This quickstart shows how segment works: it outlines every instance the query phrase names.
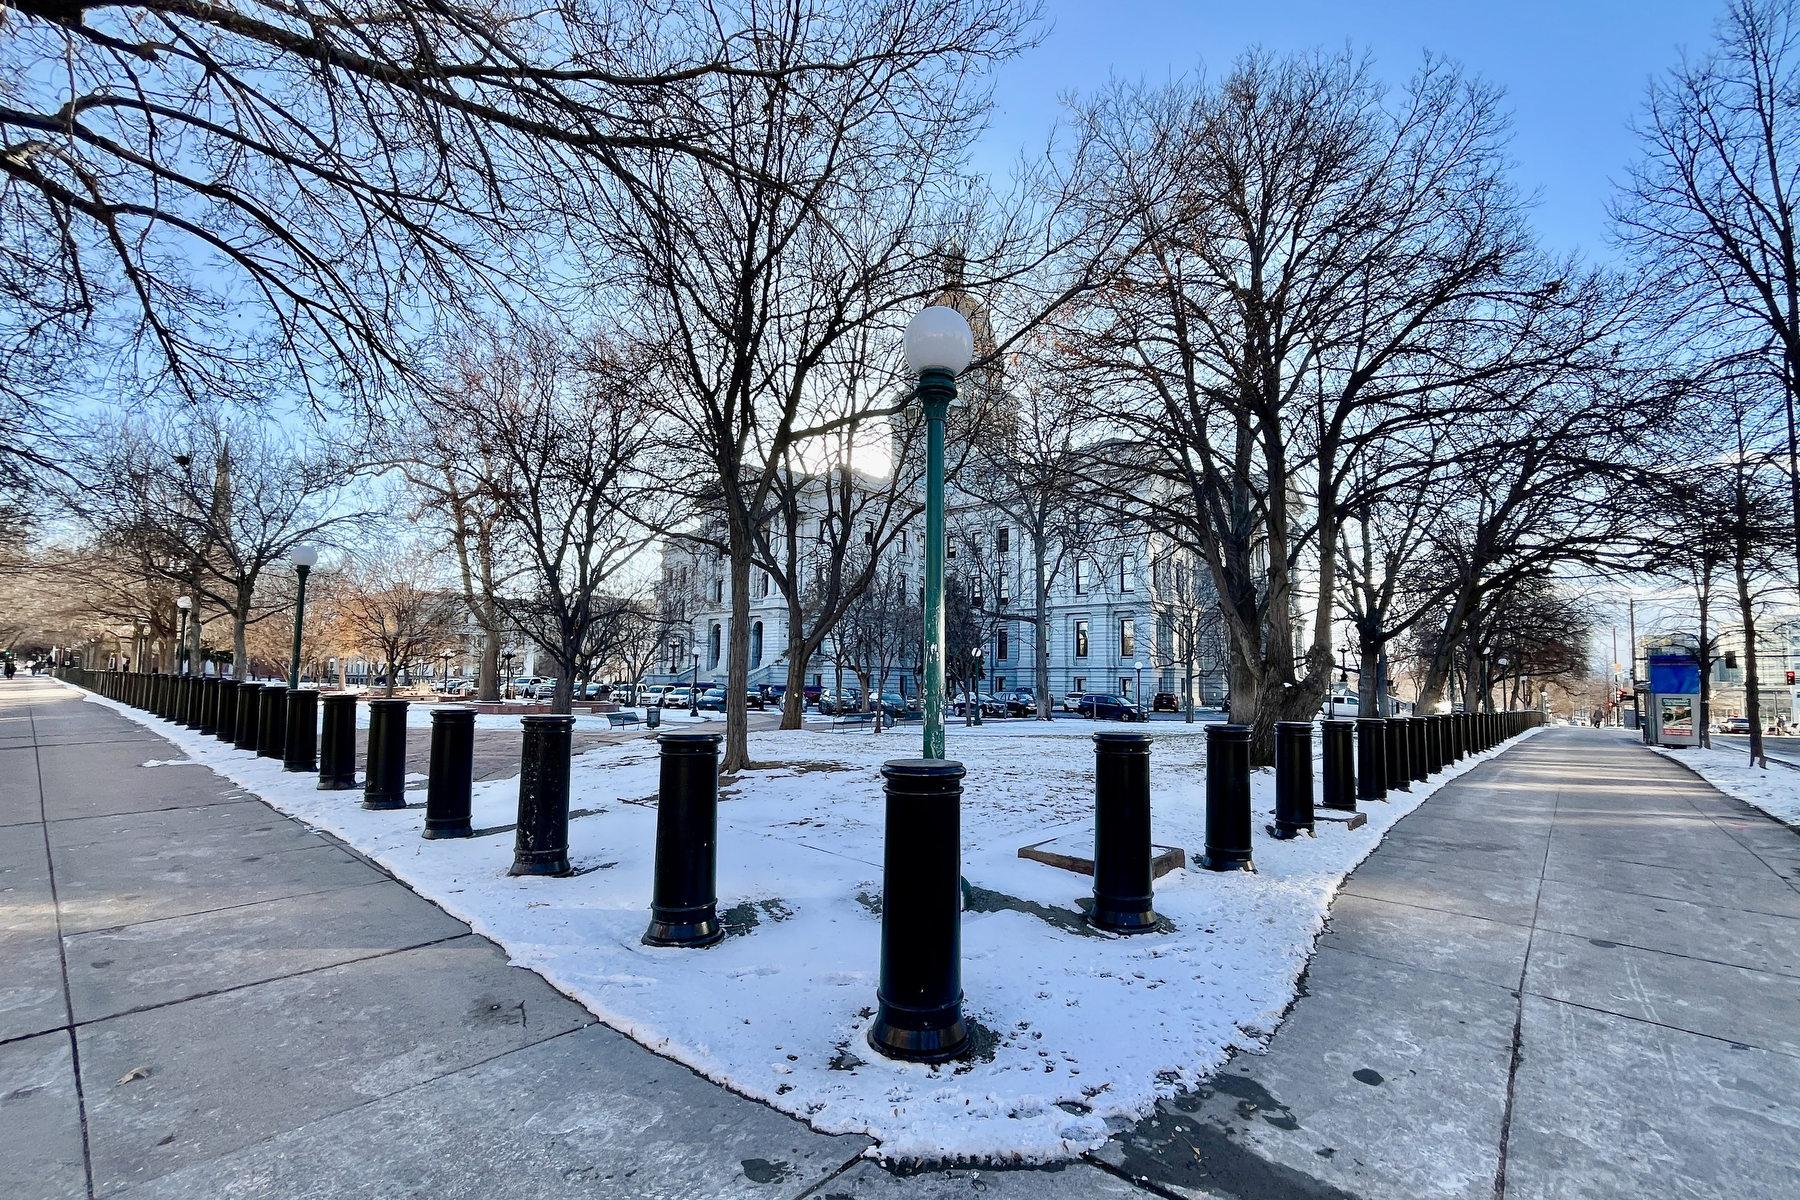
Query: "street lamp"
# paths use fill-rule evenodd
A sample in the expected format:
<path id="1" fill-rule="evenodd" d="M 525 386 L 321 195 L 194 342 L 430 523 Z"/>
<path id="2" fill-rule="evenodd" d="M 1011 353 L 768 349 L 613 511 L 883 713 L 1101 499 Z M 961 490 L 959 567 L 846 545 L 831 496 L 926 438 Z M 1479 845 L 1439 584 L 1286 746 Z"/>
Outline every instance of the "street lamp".
<path id="1" fill-rule="evenodd" d="M 443 662 L 443 690 L 445 694 L 449 694 L 449 678 L 450 664 L 454 656 L 454 652 L 448 648 L 441 652 Z"/>
<path id="2" fill-rule="evenodd" d="M 296 570 L 297 581 L 296 607 L 290 663 L 289 688 L 296 691 L 300 685 L 300 671 L 306 586 L 309 573 L 318 560 L 318 548 L 305 544 L 297 544 L 291 548 L 288 558 Z"/>
<path id="3" fill-rule="evenodd" d="M 188 656 L 186 638 L 186 632 L 190 609 L 193 603 L 191 597 L 185 595 L 177 597 L 176 602 L 179 612 L 177 670 L 177 674 L 187 674 Z"/>
<path id="4" fill-rule="evenodd" d="M 945 748 L 943 714 L 944 670 L 944 518 L 945 428 L 947 413 L 957 394 L 955 377 L 973 361 L 973 334 L 965 316 L 951 308 L 935 304 L 920 311 L 908 324 L 904 338 L 904 356 L 907 366 L 918 378 L 915 395 L 923 407 L 927 432 L 923 697 L 923 758 L 942 760 Z"/>
<path id="5" fill-rule="evenodd" d="M 700 657 L 700 644 L 697 640 L 692 646 L 692 680 L 690 690 L 690 717 L 699 717 L 698 698 L 698 676 Z"/>
<path id="6" fill-rule="evenodd" d="M 516 653 L 510 648 L 505 648 L 502 652 L 503 673 L 505 680 L 501 693 L 503 699 L 513 699 L 512 682 L 512 663 Z"/>
<path id="7" fill-rule="evenodd" d="M 1134 687 L 1135 691 L 1133 698 L 1135 704 L 1142 708 L 1142 695 L 1141 678 L 1144 667 L 1144 662 L 1140 659 L 1134 663 L 1136 675 Z"/>
<path id="8" fill-rule="evenodd" d="M 1495 660 L 1496 665 L 1499 669 L 1500 679 L 1503 683 L 1505 676 L 1505 669 L 1508 665 L 1509 661 L 1508 657 L 1504 655 L 1498 655 Z"/>
<path id="9" fill-rule="evenodd" d="M 983 666 L 984 650 L 978 646 L 971 650 L 974 679 L 972 693 L 969 698 L 970 706 L 973 715 L 972 724 L 979 727 L 982 723 L 981 691 L 984 671 Z"/>

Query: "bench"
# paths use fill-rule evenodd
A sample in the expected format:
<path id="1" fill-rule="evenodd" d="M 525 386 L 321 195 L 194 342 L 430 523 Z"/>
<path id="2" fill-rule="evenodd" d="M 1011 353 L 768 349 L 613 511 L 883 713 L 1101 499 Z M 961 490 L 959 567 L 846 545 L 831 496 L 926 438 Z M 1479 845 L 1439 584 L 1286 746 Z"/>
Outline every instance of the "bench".
<path id="1" fill-rule="evenodd" d="M 834 729 L 850 726 L 859 727 L 865 727 L 871 725 L 874 719 L 874 712 L 854 712 L 856 713 L 843 714 L 834 716 L 832 723 Z"/>
<path id="2" fill-rule="evenodd" d="M 620 711 L 601 714 L 606 717 L 610 729 L 637 726 L 642 723 L 640 716 L 634 711 Z"/>

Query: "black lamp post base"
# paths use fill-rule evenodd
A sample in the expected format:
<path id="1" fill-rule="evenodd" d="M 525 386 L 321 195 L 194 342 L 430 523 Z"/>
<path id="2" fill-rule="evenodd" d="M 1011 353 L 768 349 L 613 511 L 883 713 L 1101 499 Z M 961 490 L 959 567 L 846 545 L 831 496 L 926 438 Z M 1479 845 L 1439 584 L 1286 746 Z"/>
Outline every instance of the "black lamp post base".
<path id="1" fill-rule="evenodd" d="M 531 876 L 554 877 L 567 876 L 573 872 L 567 857 L 558 859 L 540 860 L 530 860 L 516 859 L 507 872 L 509 876 Z"/>
<path id="2" fill-rule="evenodd" d="M 404 799 L 366 798 L 360 806 L 367 810 L 378 811 L 404 809 L 406 805 Z"/>
<path id="3" fill-rule="evenodd" d="M 434 827 L 428 824 L 422 831 L 422 837 L 427 840 L 433 840 L 459 838 L 468 838 L 473 836 L 472 824 L 466 822 L 458 824 L 452 824 L 441 827 Z"/>
<path id="4" fill-rule="evenodd" d="M 1198 864 L 1207 870 L 1218 871 L 1255 871 L 1252 857 L 1248 854 L 1235 851 L 1213 851 L 1199 856 Z"/>
<path id="5" fill-rule="evenodd" d="M 1276 840 L 1291 840 L 1303 835 L 1308 836 L 1315 836 L 1315 830 L 1310 826 L 1289 826 L 1278 824 L 1270 824 L 1265 826 L 1266 834 Z"/>
<path id="6" fill-rule="evenodd" d="M 874 1050 L 889 1058 L 922 1063 L 938 1063 L 952 1060 L 965 1053 L 969 1045 L 966 1025 L 959 1012 L 948 1025 L 933 1024 L 927 1028 L 909 1028 L 894 1024 L 885 1008 L 877 1016 L 868 1035 L 868 1042 Z"/>
<path id="7" fill-rule="evenodd" d="M 316 786 L 316 790 L 327 791 L 354 790 L 360 787 L 356 780 L 352 778 L 328 781 L 321 780 Z"/>
<path id="8" fill-rule="evenodd" d="M 667 921 L 653 918 L 641 939 L 642 944 L 655 947 L 692 948 L 705 948 L 716 944 L 725 938 L 725 930 L 716 917 L 710 916 L 691 921 Z"/>
<path id="9" fill-rule="evenodd" d="M 1152 907 L 1132 908 L 1133 909 L 1095 907 L 1088 915 L 1089 924 L 1105 932 L 1127 935 L 1155 931 L 1158 919 Z"/>

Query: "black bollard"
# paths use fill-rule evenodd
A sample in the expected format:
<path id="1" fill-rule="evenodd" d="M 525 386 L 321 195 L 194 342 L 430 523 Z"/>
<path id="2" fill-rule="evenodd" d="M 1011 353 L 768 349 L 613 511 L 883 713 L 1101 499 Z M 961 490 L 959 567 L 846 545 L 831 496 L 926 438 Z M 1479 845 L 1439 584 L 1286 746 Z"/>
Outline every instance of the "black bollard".
<path id="1" fill-rule="evenodd" d="M 1449 719 L 1447 714 L 1439 714 L 1432 716 L 1434 743 L 1434 751 L 1436 758 L 1436 768 L 1438 772 L 1445 771 L 1452 761 L 1449 753 L 1448 734 Z"/>
<path id="2" fill-rule="evenodd" d="M 1088 919 L 1097 928 L 1126 935 L 1154 929 L 1149 761 L 1151 738 L 1146 732 L 1104 732 L 1092 735 L 1095 747 L 1095 824 L 1093 870 L 1093 906 Z"/>
<path id="3" fill-rule="evenodd" d="M 406 741 L 407 700 L 394 698 L 370 700 L 370 724 L 367 747 L 363 808 L 373 810 L 390 810 L 405 808 L 404 788 Z"/>
<path id="4" fill-rule="evenodd" d="M 186 682 L 183 712 L 183 723 L 189 729 L 200 730 L 203 723 L 204 685 L 204 677 L 189 675 Z"/>
<path id="5" fill-rule="evenodd" d="M 1271 836 L 1284 841 L 1314 831 L 1314 817 L 1312 759 L 1312 722 L 1284 721 L 1275 724 L 1276 788 L 1275 822 L 1267 828 Z"/>
<path id="6" fill-rule="evenodd" d="M 286 771 L 310 773 L 316 769 L 316 755 L 318 708 L 318 693 L 313 689 L 296 688 L 287 691 L 283 764 Z"/>
<path id="7" fill-rule="evenodd" d="M 198 732 L 204 736 L 216 735 L 219 682 L 218 677 L 206 676 L 199 681 L 199 722 L 196 727 Z"/>
<path id="8" fill-rule="evenodd" d="M 1356 811 L 1354 756 L 1354 723 L 1349 720 L 1326 720 L 1322 726 L 1323 772 L 1320 807 L 1335 811 Z"/>
<path id="9" fill-rule="evenodd" d="M 349 693 L 337 693 L 321 697 L 322 721 L 320 745 L 318 790 L 348 790 L 356 787 L 355 768 L 356 755 L 355 730 L 356 695 Z"/>
<path id="10" fill-rule="evenodd" d="M 1414 715 L 1403 719 L 1409 729 L 1407 767 L 1411 782 L 1422 782 L 1427 780 L 1429 775 L 1426 718 Z"/>
<path id="11" fill-rule="evenodd" d="M 1386 770 L 1384 761 L 1385 737 L 1383 719 L 1360 717 L 1356 719 L 1357 735 L 1357 795 L 1359 802 L 1386 801 Z"/>
<path id="12" fill-rule="evenodd" d="M 237 718 L 237 701 L 241 686 L 240 680 L 222 677 L 218 684 L 218 692 L 215 704 L 215 726 L 214 735 L 219 741 L 230 744 L 235 742 Z"/>
<path id="13" fill-rule="evenodd" d="M 159 718 L 163 717 L 165 708 L 164 698 L 165 694 L 167 677 L 165 673 L 157 672 L 152 677 L 150 688 L 150 701 L 147 708 L 152 715 Z"/>
<path id="14" fill-rule="evenodd" d="M 1200 864 L 1210 870 L 1254 870 L 1251 849 L 1251 809 L 1248 756 L 1252 732 L 1250 726 L 1233 724 L 1214 724 L 1207 727 L 1205 852 Z"/>
<path id="15" fill-rule="evenodd" d="M 264 685 L 247 681 L 240 683 L 237 694 L 236 732 L 234 744 L 237 748 L 255 753 L 258 742 L 258 725 L 260 709 L 259 695 Z"/>
<path id="16" fill-rule="evenodd" d="M 1384 757 L 1388 792 L 1411 791 L 1409 745 L 1410 724 L 1403 718 L 1394 716 L 1386 719 L 1387 742 Z"/>
<path id="17" fill-rule="evenodd" d="M 659 734 L 660 770 L 651 918 L 641 941 L 650 946 L 699 948 L 715 944 L 725 935 L 716 913 L 717 781 L 720 734 L 679 732 Z"/>
<path id="18" fill-rule="evenodd" d="M 257 752 L 260 757 L 282 758 L 285 746 L 287 689 L 282 685 L 270 684 L 264 686 L 259 696 L 260 708 L 258 727 Z"/>
<path id="19" fill-rule="evenodd" d="M 867 1038 L 872 1048 L 885 1056 L 909 1061 L 942 1062 L 963 1053 L 969 1039 L 961 1011 L 960 948 L 960 806 L 964 769 L 959 762 L 937 759 L 890 760 L 882 768 L 886 794 L 884 869 L 880 975 L 877 1013 Z"/>
<path id="20" fill-rule="evenodd" d="M 440 708 L 431 710 L 432 720 L 425 820 L 422 836 L 427 839 L 471 837 L 472 756 L 475 715 L 474 709 Z"/>
<path id="21" fill-rule="evenodd" d="M 562 715 L 534 715 L 520 718 L 524 728 L 514 861 L 508 874 L 560 876 L 569 874 L 571 869 L 568 858 L 569 782 L 571 739 L 574 717 Z"/>

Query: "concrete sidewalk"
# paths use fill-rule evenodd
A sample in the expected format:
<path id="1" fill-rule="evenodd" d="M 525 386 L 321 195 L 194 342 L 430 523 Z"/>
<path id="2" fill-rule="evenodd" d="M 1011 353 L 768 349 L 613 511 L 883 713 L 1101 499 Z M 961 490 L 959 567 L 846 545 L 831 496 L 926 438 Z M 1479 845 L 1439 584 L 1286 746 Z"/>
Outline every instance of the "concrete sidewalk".
<path id="1" fill-rule="evenodd" d="M 45 680 L 0 685 L 0 1153 L 0 1197 L 331 1198 L 767 1197 L 782 1200 L 1060 1200 L 1139 1197 L 1789 1197 L 1800 1128 L 1791 1099 L 1800 1092 L 1800 838 L 1614 734 L 1550 730 L 1445 789 L 1403 822 L 1345 886 L 1295 1008 L 1264 1056 L 1238 1056 L 1207 1089 L 1169 1103 L 1084 1162 L 1044 1171 L 939 1170 L 893 1175 L 865 1158 L 866 1138 L 829 1136 L 722 1089 L 616 1034 L 382 870 L 195 766 L 143 766 L 182 754 L 137 724 Z"/>
<path id="2" fill-rule="evenodd" d="M 1264 1056 L 1239 1056 L 1199 1094 L 1169 1104 L 1099 1156 L 1167 1194 L 1249 1200 L 1639 1198 L 1693 1197 L 1791 1200 L 1800 1187 L 1800 835 L 1615 732 L 1551 728 L 1455 782 L 1401 822 L 1344 885 L 1296 1003 Z"/>

